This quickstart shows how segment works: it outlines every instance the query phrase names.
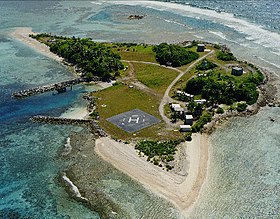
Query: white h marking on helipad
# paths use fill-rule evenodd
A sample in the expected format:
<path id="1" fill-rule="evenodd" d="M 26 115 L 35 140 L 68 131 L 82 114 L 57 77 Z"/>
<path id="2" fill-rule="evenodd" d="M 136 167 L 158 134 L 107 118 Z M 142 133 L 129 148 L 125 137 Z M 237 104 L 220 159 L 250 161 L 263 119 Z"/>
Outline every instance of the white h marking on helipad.
<path id="1" fill-rule="evenodd" d="M 128 123 L 133 122 L 137 123 L 138 125 L 139 121 L 139 116 L 137 115 L 133 115 L 129 118 Z M 136 119 L 136 117 L 137 117 L 137 118 Z"/>

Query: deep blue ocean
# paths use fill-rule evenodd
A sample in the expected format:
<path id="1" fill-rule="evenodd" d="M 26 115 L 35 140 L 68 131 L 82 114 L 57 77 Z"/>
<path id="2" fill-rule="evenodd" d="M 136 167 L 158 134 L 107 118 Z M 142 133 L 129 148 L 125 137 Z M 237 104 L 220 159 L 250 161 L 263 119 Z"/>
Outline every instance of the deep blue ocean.
<path id="1" fill-rule="evenodd" d="M 276 77 L 280 77 L 280 0 L 233 1 L 202 1 L 189 0 L 168 2 L 154 1 L 0 1 L 0 186 L 0 218 L 99 218 L 98 214 L 72 199 L 58 182 L 57 177 L 67 164 L 59 160 L 58 153 L 71 133 L 82 130 L 78 127 L 37 124 L 30 122 L 29 117 L 39 114 L 57 116 L 78 105 L 86 104 L 80 99 L 87 87 L 75 85 L 74 90 L 55 96 L 52 92 L 20 100 L 11 98 L 11 94 L 18 90 L 69 79 L 74 76 L 63 65 L 46 57 L 13 38 L 10 34 L 18 27 L 31 27 L 34 32 L 45 32 L 69 36 L 90 37 L 98 41 L 121 41 L 154 43 L 161 42 L 176 42 L 185 40 L 200 39 L 219 43 L 226 43 L 239 58 L 247 60 L 270 70 Z M 210 164 L 207 179 L 197 202 L 191 210 L 188 218 L 280 218 L 280 108 L 264 107 L 258 114 L 248 118 L 234 118 L 211 135 Z M 115 200 L 123 200 L 119 205 L 130 212 L 131 218 L 141 218 L 140 209 L 144 206 L 144 202 L 149 203 L 145 209 L 151 212 L 147 218 L 159 218 L 162 212 L 170 212 L 169 218 L 179 218 L 175 209 L 166 209 L 166 205 L 152 205 L 156 197 L 133 182 L 117 180 L 121 174 L 117 171 L 112 174 L 108 173 L 102 185 L 105 194 L 112 195 L 110 188 L 117 188 Z M 146 14 L 145 19 L 138 21 L 128 21 L 127 16 L 131 14 Z M 270 116 L 276 119 L 274 123 L 269 120 Z M 116 177 L 115 181 L 109 178 Z M 280 84 L 277 80 L 276 85 Z"/>

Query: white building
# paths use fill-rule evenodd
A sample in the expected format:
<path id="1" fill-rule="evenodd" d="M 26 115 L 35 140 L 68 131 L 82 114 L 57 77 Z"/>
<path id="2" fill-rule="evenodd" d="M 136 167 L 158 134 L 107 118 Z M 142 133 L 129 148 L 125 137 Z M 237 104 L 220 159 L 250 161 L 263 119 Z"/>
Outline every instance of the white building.
<path id="1" fill-rule="evenodd" d="M 192 125 L 193 123 L 193 116 L 191 115 L 185 115 L 185 125 Z"/>
<path id="2" fill-rule="evenodd" d="M 194 100 L 194 102 L 196 102 L 198 104 L 205 104 L 206 103 L 206 99 L 202 99 L 198 100 Z"/>
<path id="3" fill-rule="evenodd" d="M 191 126 L 189 125 L 180 125 L 180 131 L 183 132 L 191 132 Z"/>
<path id="4" fill-rule="evenodd" d="M 181 108 L 180 104 L 172 103 L 171 106 L 171 108 L 175 111 L 176 108 Z"/>

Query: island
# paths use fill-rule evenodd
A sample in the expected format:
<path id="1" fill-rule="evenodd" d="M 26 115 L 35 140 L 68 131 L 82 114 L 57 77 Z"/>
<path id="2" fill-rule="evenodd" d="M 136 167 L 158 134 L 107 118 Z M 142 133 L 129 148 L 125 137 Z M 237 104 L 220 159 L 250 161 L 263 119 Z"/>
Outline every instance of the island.
<path id="1" fill-rule="evenodd" d="M 273 102 L 272 96 L 268 86 L 269 76 L 264 70 L 248 62 L 238 60 L 225 45 L 196 41 L 188 41 L 176 44 L 162 43 L 158 45 L 151 45 L 140 43 L 97 43 L 88 38 L 65 37 L 48 34 L 37 34 L 31 33 L 31 38 L 49 47 L 50 51 L 60 57 L 63 63 L 70 67 L 76 73 L 77 83 L 90 83 L 98 81 L 110 82 L 111 87 L 86 94 L 84 98 L 89 101 L 89 117 L 73 120 L 44 117 L 38 116 L 32 119 L 37 122 L 43 122 L 82 125 L 86 125 L 95 134 L 94 146 L 94 150 L 86 143 L 87 156 L 82 158 L 75 164 L 86 167 L 92 153 L 96 153 L 103 159 L 142 184 L 146 188 L 169 201 L 184 214 L 196 201 L 206 176 L 208 163 L 208 136 L 217 125 L 221 125 L 223 121 L 232 116 L 247 116 L 256 113 L 260 107 Z M 84 173 L 77 174 L 74 167 L 62 174 L 63 181 L 71 187 L 78 200 L 86 203 L 100 213 L 104 219 L 118 214 L 121 219 L 122 212 L 115 205 L 113 200 L 104 200 L 105 205 L 112 211 L 104 211 L 96 208 L 96 199 L 88 195 L 93 188 L 86 181 L 91 175 L 90 170 L 83 169 Z M 73 156 L 79 156 L 81 144 L 71 147 L 78 148 Z M 75 152 L 67 152 L 67 147 L 62 156 L 66 157 Z M 74 134 L 70 139 L 78 143 Z M 87 142 L 86 138 L 78 141 Z M 68 138 L 67 145 L 71 144 Z"/>

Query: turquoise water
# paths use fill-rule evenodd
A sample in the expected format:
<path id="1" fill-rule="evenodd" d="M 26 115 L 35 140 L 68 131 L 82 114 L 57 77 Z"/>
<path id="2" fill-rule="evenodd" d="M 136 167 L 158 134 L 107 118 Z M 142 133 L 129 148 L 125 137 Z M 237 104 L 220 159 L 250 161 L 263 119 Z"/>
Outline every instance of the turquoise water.
<path id="1" fill-rule="evenodd" d="M 208 180 L 202 193 L 201 198 L 196 205 L 192 213 L 190 218 L 204 218 L 207 214 L 209 218 L 279 218 L 280 196 L 279 183 L 280 185 L 280 167 L 279 163 L 280 149 L 280 137 L 279 133 L 280 127 L 279 122 L 273 122 L 267 117 L 275 118 L 278 121 L 280 120 L 280 108 L 264 108 L 258 114 L 248 118 L 236 118 L 232 119 L 221 128 L 218 129 L 211 137 L 212 144 L 210 148 L 211 159 Z"/>
<path id="2" fill-rule="evenodd" d="M 98 218 L 97 214 L 70 198 L 57 181 L 56 176 L 67 165 L 57 158 L 57 153 L 65 143 L 67 138 L 72 132 L 81 130 L 76 127 L 34 124 L 29 121 L 30 116 L 40 114 L 57 116 L 81 102 L 80 97 L 86 88 L 77 85 L 73 91 L 54 96 L 50 93 L 21 100 L 11 99 L 10 95 L 14 91 L 73 77 L 66 68 L 9 37 L 9 33 L 16 27 L 32 27 L 34 31 L 84 37 L 87 36 L 99 41 L 121 41 L 153 43 L 162 41 L 175 42 L 196 38 L 209 41 L 226 43 L 238 56 L 267 68 L 279 75 L 280 68 L 279 7 L 279 1 L 245 1 L 241 4 L 237 0 L 226 4 L 222 1 L 187 1 L 201 8 L 193 8 L 185 4 L 165 3 L 159 6 L 158 2 L 122 1 L 92 1 L 61 2 L 55 1 L 0 1 L 0 137 L 0 218 Z M 280 144 L 279 133 L 280 127 L 279 108 L 263 108 L 260 113 L 250 118 L 233 118 L 224 127 L 219 129 L 212 135 L 210 151 L 211 162 L 209 168 L 208 181 L 202 190 L 200 198 L 190 214 L 190 218 L 279 218 L 279 192 L 280 176 L 279 156 Z M 152 205 L 157 199 L 132 181 L 122 179 L 122 175 L 117 170 L 107 174 L 101 183 L 103 192 L 118 202 L 123 209 L 131 212 L 132 218 L 139 218 L 140 208 L 150 212 L 146 218 L 157 218 L 160 214 L 173 218 L 178 216 L 176 210 L 167 208 L 168 204 Z M 145 19 L 138 21 L 128 21 L 127 16 L 131 14 L 146 14 Z M 273 124 L 268 117 L 273 117 L 277 120 Z M 212 9 L 201 9 L 202 5 Z M 223 13 L 215 13 L 218 8 Z M 136 201 L 133 197 L 139 197 Z"/>

